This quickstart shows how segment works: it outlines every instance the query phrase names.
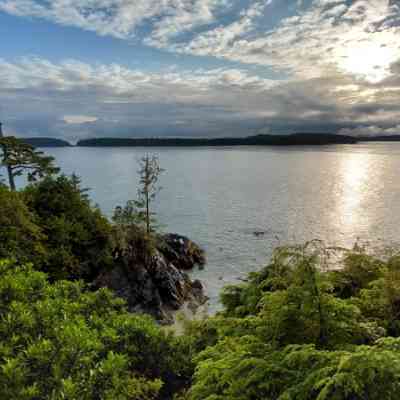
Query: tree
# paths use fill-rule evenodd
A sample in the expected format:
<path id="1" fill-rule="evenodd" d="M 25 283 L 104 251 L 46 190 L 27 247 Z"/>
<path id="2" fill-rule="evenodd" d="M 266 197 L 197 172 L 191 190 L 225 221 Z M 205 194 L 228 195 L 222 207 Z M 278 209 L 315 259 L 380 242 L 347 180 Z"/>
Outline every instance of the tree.
<path id="1" fill-rule="evenodd" d="M 8 158 L 7 157 L 7 148 L 5 145 L 1 145 L 0 147 L 3 152 L 3 160 L 0 165 L 4 164 L 6 168 L 8 176 L 8 181 L 9 179 L 10 185 L 15 181 L 13 179 L 11 167 L 7 164 L 4 163 L 4 159 Z M 4 136 L 3 137 L 2 124 L 0 121 L 0 140 L 2 140 Z M 15 184 L 14 187 L 15 189 Z"/>
<path id="2" fill-rule="evenodd" d="M 172 337 L 147 316 L 127 312 L 123 301 L 117 298 L 108 290 L 88 291 L 82 282 L 60 281 L 51 285 L 42 272 L 36 271 L 31 267 L 0 259 L 0 399 L 27 400 L 41 399 L 46 400 L 64 399 L 97 400 L 151 400 L 172 399 L 171 393 L 179 390 L 187 384 L 191 370 L 191 363 L 187 355 L 186 345 L 183 339 Z"/>
<path id="3" fill-rule="evenodd" d="M 156 236 L 151 234 L 154 230 L 155 221 L 153 217 L 154 213 L 151 210 L 151 203 L 155 200 L 157 193 L 162 189 L 157 185 L 160 174 L 164 171 L 159 165 L 158 157 L 146 155 L 139 160 L 139 186 L 137 200 L 129 200 L 124 207 L 119 206 L 115 208 L 112 219 L 114 223 L 113 230 L 113 234 L 114 256 L 118 254 L 128 266 L 138 262 L 143 262 L 146 266 L 149 262 L 156 248 Z"/>
<path id="4" fill-rule="evenodd" d="M 140 211 L 136 205 L 137 201 L 133 200 L 129 200 L 124 207 L 118 206 L 115 208 L 114 213 L 112 217 L 112 221 L 117 225 L 125 228 L 136 225 L 139 225 L 144 222 L 143 215 Z"/>
<path id="5" fill-rule="evenodd" d="M 4 186 L 0 186 L 0 258 L 11 258 L 23 262 L 28 262 L 36 261 L 42 258 L 44 254 L 44 243 L 46 238 L 41 229 L 36 223 L 34 214 L 28 208 L 24 203 L 21 194 L 10 190 Z"/>
<path id="6" fill-rule="evenodd" d="M 7 168 L 9 185 L 10 189 L 14 191 L 16 190 L 15 177 L 20 176 L 26 173 L 29 182 L 33 182 L 42 177 L 58 173 L 59 169 L 54 164 L 54 158 L 50 156 L 46 156 L 43 152 L 37 150 L 32 146 L 14 137 L 3 137 L 1 133 L 1 125 L 0 128 L 0 146 L 2 150 L 2 155 L 1 164 Z"/>
<path id="7" fill-rule="evenodd" d="M 75 176 L 69 177 L 62 175 L 57 177 L 47 177 L 39 182 L 28 186 L 22 193 L 26 204 L 35 216 L 35 220 L 47 238 L 45 243 L 46 249 L 46 259 L 39 265 L 35 263 L 35 267 L 49 273 L 51 279 L 83 279 L 89 281 L 93 279 L 103 267 L 111 266 L 112 260 L 111 241 L 110 237 L 111 227 L 106 217 L 102 215 L 99 209 L 93 207 L 86 195 L 79 185 L 79 179 Z"/>
<path id="8" fill-rule="evenodd" d="M 162 188 L 157 185 L 159 177 L 164 171 L 159 165 L 158 157 L 154 155 L 151 156 L 147 154 L 139 160 L 139 168 L 138 173 L 140 177 L 138 193 L 138 200 L 134 203 L 139 210 L 139 216 L 145 221 L 147 235 L 151 234 L 151 226 L 153 221 L 152 217 L 154 214 L 151 210 L 151 203 L 155 201 L 156 196 L 161 189 Z"/>

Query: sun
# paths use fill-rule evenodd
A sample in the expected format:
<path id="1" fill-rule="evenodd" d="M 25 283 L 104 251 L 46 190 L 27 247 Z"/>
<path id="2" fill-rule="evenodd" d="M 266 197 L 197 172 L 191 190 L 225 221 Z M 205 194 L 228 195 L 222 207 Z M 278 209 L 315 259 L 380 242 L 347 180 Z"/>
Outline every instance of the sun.
<path id="1" fill-rule="evenodd" d="M 373 83 L 379 82 L 381 81 L 390 75 L 390 65 L 398 59 L 399 55 L 395 48 L 380 43 L 362 42 L 347 47 L 340 52 L 338 64 L 339 68 L 345 72 L 361 77 Z"/>

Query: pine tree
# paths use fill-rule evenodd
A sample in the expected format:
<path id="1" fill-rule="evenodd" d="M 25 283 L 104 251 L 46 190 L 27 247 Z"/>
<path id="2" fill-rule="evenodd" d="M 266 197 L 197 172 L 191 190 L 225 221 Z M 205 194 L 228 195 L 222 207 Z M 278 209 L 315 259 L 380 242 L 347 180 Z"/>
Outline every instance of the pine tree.
<path id="1" fill-rule="evenodd" d="M 30 183 L 42 177 L 54 174 L 59 172 L 59 168 L 54 165 L 54 158 L 50 156 L 46 156 L 43 152 L 37 150 L 32 146 L 24 142 L 20 139 L 10 136 L 4 137 L 0 123 L 0 148 L 2 149 L 1 164 L 6 167 L 8 175 L 9 188 L 14 191 L 16 190 L 15 178 L 24 174 L 27 174 L 27 178 Z"/>
<path id="2" fill-rule="evenodd" d="M 151 156 L 147 154 L 139 160 L 139 168 L 138 173 L 140 177 L 138 193 L 138 199 L 135 203 L 136 207 L 141 211 L 142 217 L 145 223 L 147 235 L 151 233 L 154 213 L 151 210 L 151 205 L 154 201 L 161 188 L 158 184 L 159 177 L 165 171 L 160 167 L 158 157 L 154 155 Z"/>

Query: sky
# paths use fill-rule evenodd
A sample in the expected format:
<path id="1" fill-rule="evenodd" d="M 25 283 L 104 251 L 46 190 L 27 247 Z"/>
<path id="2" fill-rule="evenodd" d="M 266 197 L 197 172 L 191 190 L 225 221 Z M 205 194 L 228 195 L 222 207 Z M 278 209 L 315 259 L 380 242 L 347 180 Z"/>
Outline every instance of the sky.
<path id="1" fill-rule="evenodd" d="M 400 0 L 71 0 L 0 0 L 0 116 L 6 134 L 21 136 L 47 136 L 63 138 L 72 141 L 92 137 L 201 137 L 246 136 L 263 133 L 325 132 L 358 135 L 383 135 L 400 134 Z"/>

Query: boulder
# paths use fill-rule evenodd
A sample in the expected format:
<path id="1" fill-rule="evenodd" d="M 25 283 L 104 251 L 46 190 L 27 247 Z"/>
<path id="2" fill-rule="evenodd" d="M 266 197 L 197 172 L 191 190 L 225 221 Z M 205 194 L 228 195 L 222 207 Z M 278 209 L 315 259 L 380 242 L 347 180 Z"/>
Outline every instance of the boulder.
<path id="1" fill-rule="evenodd" d="M 172 263 L 180 269 L 185 270 L 190 270 L 196 265 L 203 267 L 206 261 L 204 251 L 195 243 L 186 237 L 175 233 L 172 233 L 161 236 L 159 245 L 158 246 L 159 251 L 165 256 L 168 261 Z"/>
<path id="2" fill-rule="evenodd" d="M 197 280 L 192 281 L 185 271 L 197 264 L 205 262 L 204 254 L 200 248 L 187 238 L 174 234 L 164 236 L 157 248 L 146 262 L 139 258 L 129 261 L 120 252 L 116 253 L 115 266 L 111 269 L 102 271 L 93 284 L 97 288 L 106 287 L 114 291 L 117 296 L 122 298 L 127 302 L 127 306 L 130 311 L 150 314 L 161 323 L 165 324 L 174 323 L 174 313 L 186 304 L 193 310 L 207 302 L 201 282 Z"/>

